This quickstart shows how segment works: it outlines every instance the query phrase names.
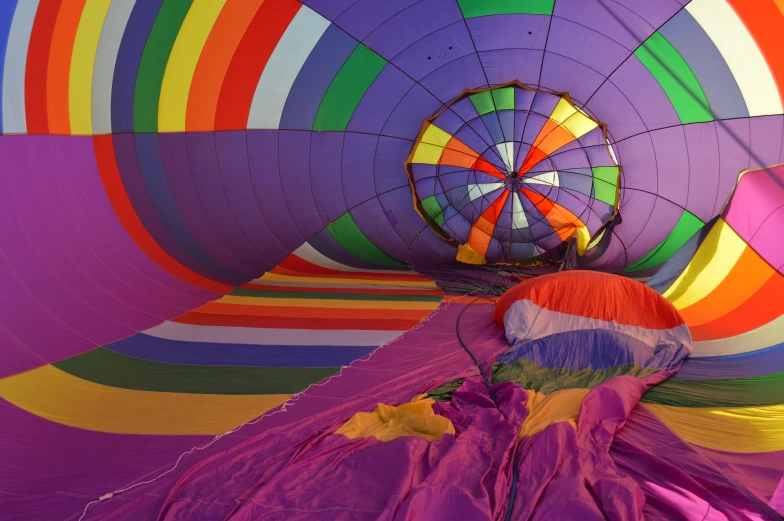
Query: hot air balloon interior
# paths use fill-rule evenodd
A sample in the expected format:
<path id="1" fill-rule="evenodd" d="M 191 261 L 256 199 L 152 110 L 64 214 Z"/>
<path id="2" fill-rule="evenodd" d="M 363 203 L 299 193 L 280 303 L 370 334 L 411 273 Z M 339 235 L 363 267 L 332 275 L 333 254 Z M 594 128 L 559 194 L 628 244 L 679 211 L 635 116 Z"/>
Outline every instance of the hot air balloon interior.
<path id="1" fill-rule="evenodd" d="M 1 0 L 0 19 L 0 519 L 48 521 L 774 521 L 784 513 L 784 0 Z"/>

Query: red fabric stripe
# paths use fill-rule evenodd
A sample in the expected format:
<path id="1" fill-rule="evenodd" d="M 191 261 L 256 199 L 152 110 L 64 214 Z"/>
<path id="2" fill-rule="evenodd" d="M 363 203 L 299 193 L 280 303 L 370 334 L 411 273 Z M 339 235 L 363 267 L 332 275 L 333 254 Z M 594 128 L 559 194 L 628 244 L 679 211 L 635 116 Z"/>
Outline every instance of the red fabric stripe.
<path id="1" fill-rule="evenodd" d="M 694 341 L 705 341 L 731 337 L 751 331 L 764 325 L 784 314 L 784 302 L 781 297 L 784 293 L 784 276 L 776 272 L 772 277 L 753 295 L 735 309 L 718 319 L 701 325 L 690 328 Z"/>
<path id="2" fill-rule="evenodd" d="M 222 86 L 216 111 L 215 130 L 234 130 L 247 128 L 249 113 L 256 87 L 269 58 L 287 27 L 301 6 L 297 0 L 266 0 L 255 15 L 233 57 Z"/>
<path id="3" fill-rule="evenodd" d="M 784 95 L 784 53 L 782 53 L 782 34 L 784 34 L 784 17 L 774 2 L 769 0 L 756 1 L 744 0 L 729 0 L 730 4 L 749 31 L 763 55 L 778 88 L 780 98 Z"/>
<path id="4" fill-rule="evenodd" d="M 25 75 L 25 108 L 28 134 L 45 134 L 49 132 L 47 109 L 47 79 L 50 48 L 58 13 L 62 0 L 41 1 L 38 8 L 31 33 L 27 57 Z"/>
<path id="5" fill-rule="evenodd" d="M 607 321 L 653 329 L 668 329 L 682 325 L 684 321 L 674 306 L 655 291 L 641 283 L 619 276 L 605 273 L 577 270 L 545 275 L 524 281 L 509 290 L 498 299 L 494 315 L 495 319 L 502 323 L 506 312 L 513 303 L 519 300 L 526 299 L 548 310 Z"/>
<path id="6" fill-rule="evenodd" d="M 430 283 L 430 279 L 419 274 L 402 272 L 400 274 L 380 273 L 375 273 L 371 271 L 355 272 L 345 272 L 322 267 L 311 263 L 293 254 L 291 254 L 278 265 L 272 272 L 289 275 L 308 277 L 328 277 L 352 279 L 364 279 L 388 281 L 393 281 L 395 280 Z M 288 271 L 288 273 L 284 273 L 277 268 Z"/>
<path id="7" fill-rule="evenodd" d="M 242 288 L 254 290 L 285 292 L 318 293 L 353 294 L 403 295 L 442 295 L 443 291 L 439 289 L 427 290 L 387 289 L 355 288 L 328 288 L 310 287 L 288 286 L 279 286 L 249 283 L 241 285 Z"/>
<path id="8" fill-rule="evenodd" d="M 290 318 L 310 319 L 314 318 L 365 319 L 399 319 L 419 321 L 429 314 L 431 310 L 375 308 L 360 309 L 354 308 L 309 307 L 295 306 L 278 306 L 231 304 L 223 302 L 209 302 L 192 311 L 196 313 L 201 313 L 219 315 L 233 315 L 275 317 L 284 316 Z"/>
<path id="9" fill-rule="evenodd" d="M 151 236 L 137 215 L 127 195 L 118 170 L 111 135 L 93 136 L 93 141 L 96 159 L 102 182 L 115 213 L 125 229 L 140 249 L 158 265 L 174 276 L 199 288 L 218 294 L 228 294 L 234 289 L 230 286 L 225 285 L 207 278 L 190 270 L 176 261 L 165 252 Z"/>
<path id="10" fill-rule="evenodd" d="M 174 319 L 175 322 L 198 325 L 291 329 L 322 330 L 377 330 L 406 331 L 418 324 L 419 320 L 391 319 L 315 318 L 288 317 L 284 316 L 274 317 L 231 315 L 217 315 L 191 312 Z"/>

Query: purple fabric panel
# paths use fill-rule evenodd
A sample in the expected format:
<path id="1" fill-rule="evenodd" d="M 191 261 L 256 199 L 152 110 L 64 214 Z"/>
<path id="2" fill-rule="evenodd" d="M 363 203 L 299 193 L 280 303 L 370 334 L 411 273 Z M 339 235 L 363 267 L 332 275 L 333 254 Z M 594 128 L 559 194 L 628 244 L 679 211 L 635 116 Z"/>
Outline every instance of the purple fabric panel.
<path id="1" fill-rule="evenodd" d="M 67 249 L 69 255 L 77 266 L 96 284 L 125 305 L 116 308 L 120 314 L 127 313 L 127 319 L 132 320 L 134 329 L 143 329 L 154 325 L 167 318 L 171 318 L 182 313 L 183 309 L 170 306 L 145 294 L 141 290 L 146 282 L 138 271 L 134 269 L 112 248 L 106 244 L 106 237 L 100 230 L 96 230 L 96 223 L 89 211 L 89 207 L 80 183 L 73 153 L 73 137 L 60 136 L 48 140 L 52 158 L 51 168 L 36 171 L 34 175 L 37 188 L 50 224 L 54 233 Z"/>
<path id="2" fill-rule="evenodd" d="M 688 165 L 689 173 L 688 184 L 684 186 L 688 194 L 686 208 L 697 217 L 706 222 L 715 216 L 715 209 L 718 193 L 717 173 L 720 168 L 720 160 L 716 130 L 712 123 L 702 123 L 683 126 L 688 154 Z"/>
<path id="3" fill-rule="evenodd" d="M 497 85 L 517 80 L 524 84 L 536 86 L 539 82 L 543 56 L 543 52 L 539 50 L 519 49 L 498 49 L 478 52 L 482 67 L 487 77 L 487 82 L 491 85 Z"/>
<path id="4" fill-rule="evenodd" d="M 394 57 L 390 62 L 416 81 L 417 81 L 452 62 L 465 57 L 475 52 L 471 41 L 471 37 L 463 21 L 459 20 L 417 41 Z"/>
<path id="5" fill-rule="evenodd" d="M 714 122 L 717 134 L 720 165 L 718 173 L 713 173 L 718 187 L 716 204 L 714 208 L 714 216 L 720 213 L 736 184 L 740 173 L 750 167 L 751 160 L 750 153 L 750 119 L 745 119 Z"/>
<path id="6" fill-rule="evenodd" d="M 386 135 L 414 141 L 421 130 L 424 119 L 436 113 L 443 105 L 435 96 L 418 84 L 414 84 L 389 116 L 382 129 L 382 133 Z"/>
<path id="7" fill-rule="evenodd" d="M 611 142 L 615 144 L 624 139 L 648 131 L 640 115 L 622 90 L 611 81 L 607 81 L 592 95 L 585 105 L 588 110 L 595 115 L 597 119 L 606 125 Z"/>
<path id="8" fill-rule="evenodd" d="M 390 60 L 407 48 L 423 38 L 438 30 L 462 19 L 460 10 L 456 8 L 454 0 L 423 0 L 401 10 L 395 15 L 386 19 L 366 37 L 362 39 L 365 44 L 386 59 Z M 399 4 L 403 3 L 408 4 L 411 0 L 401 0 L 393 3 Z"/>
<path id="9" fill-rule="evenodd" d="M 623 168 L 623 178 L 628 187 L 649 191 L 682 207 L 686 206 L 689 194 L 687 188 L 690 175 L 688 155 L 683 128 L 679 126 L 652 132 L 632 138 L 621 143 L 618 148 L 623 150 L 624 157 Z"/>
<path id="10" fill-rule="evenodd" d="M 462 58 L 458 58 L 443 65 L 420 80 L 419 83 L 443 103 L 448 103 L 466 89 L 480 88 L 488 86 L 486 77 L 477 54 L 473 53 Z"/>
<path id="11" fill-rule="evenodd" d="M 784 116 L 778 115 L 774 116 L 755 117 L 749 119 L 750 128 L 751 161 L 750 168 L 760 168 L 772 166 L 781 162 L 780 158 L 784 148 Z"/>
<path id="12" fill-rule="evenodd" d="M 411 192 L 409 186 L 405 186 L 382 194 L 377 198 L 384 212 L 391 211 L 397 221 L 393 227 L 395 232 L 405 244 L 411 244 L 407 247 L 408 262 L 413 264 L 424 263 L 431 265 L 442 265 L 454 260 L 455 254 L 454 247 L 435 234 L 423 221 L 421 217 L 412 209 L 411 200 Z"/>
<path id="13" fill-rule="evenodd" d="M 230 209 L 239 227 L 256 252 L 266 260 L 266 264 L 262 266 L 262 270 L 269 270 L 283 260 L 289 253 L 271 231 L 260 211 L 258 202 L 254 194 L 253 185 L 249 169 L 246 136 L 244 131 L 215 132 L 215 145 L 222 182 Z"/>
<path id="14" fill-rule="evenodd" d="M 0 283 L 3 289 L 0 293 L 0 318 L 4 332 L 0 352 L 12 362 L 0 367 L 0 376 L 4 377 L 34 367 L 80 354 L 96 347 L 97 343 L 87 338 L 66 324 L 47 308 L 23 282 L 9 261 L 7 255 L 1 255 L 0 260 Z M 4 194 L 11 194 L 3 177 L 3 188 L 0 192 L 0 207 L 13 207 L 5 201 Z M 15 244 L 5 236 L 5 231 L 9 226 L 0 227 L 2 245 Z M 53 337 L 59 340 L 52 343 Z"/>
<path id="15" fill-rule="evenodd" d="M 174 199 L 185 224 L 196 241 L 205 253 L 226 269 L 251 278 L 256 271 L 254 267 L 246 262 L 241 253 L 233 251 L 231 244 L 227 242 L 218 234 L 210 221 L 205 208 L 209 208 L 201 199 L 191 170 L 186 141 L 186 135 L 182 133 L 163 133 L 158 136 L 161 149 L 161 157 L 168 182 Z"/>
<path id="16" fill-rule="evenodd" d="M 302 3 L 320 14 L 331 21 L 333 21 L 349 8 L 351 6 L 356 3 L 356 0 L 304 0 Z"/>
<path id="17" fill-rule="evenodd" d="M 674 228 L 683 212 L 682 208 L 673 204 L 662 198 L 656 198 L 647 221 L 641 215 L 638 224 L 640 231 L 633 235 L 629 227 L 619 226 L 615 229 L 625 243 L 629 262 L 633 262 L 642 257 L 666 238 Z M 641 192 L 636 192 L 634 200 L 624 206 L 626 212 L 624 224 L 638 220 L 634 217 L 627 218 L 630 208 L 636 209 Z"/>
<path id="18" fill-rule="evenodd" d="M 3 492 L 3 520 L 50 519 L 64 519 L 82 510 L 88 501 L 174 461 L 183 452 L 210 439 L 204 436 L 159 436 L 125 435 L 96 432 L 61 425 L 33 415 L 0 398 L 0 422 L 5 426 L 0 437 L 2 445 L 10 450 L 4 450 L 0 470 L 0 488 Z"/>
<path id="19" fill-rule="evenodd" d="M 574 103 L 581 105 L 591 98 L 594 92 L 601 87 L 605 79 L 601 74 L 587 66 L 573 59 L 556 54 L 548 52 L 541 66 L 541 88 L 547 89 L 559 92 L 568 92 Z"/>
<path id="20" fill-rule="evenodd" d="M 186 253 L 167 230 L 164 224 L 153 205 L 143 181 L 136 153 L 136 146 L 133 134 L 113 134 L 112 138 L 118 169 L 126 192 L 136 213 L 148 232 L 163 249 L 176 260 L 193 271 L 199 274 L 226 284 L 233 284 L 232 280 L 211 273 L 195 259 Z"/>
<path id="21" fill-rule="evenodd" d="M 412 147 L 412 143 L 406 140 L 391 138 L 381 136 L 378 141 L 373 168 L 376 192 L 380 195 L 391 190 L 395 190 L 404 186 L 409 186 L 408 178 L 405 167 L 403 165 L 409 154 Z"/>
<path id="22" fill-rule="evenodd" d="M 64 153 L 63 161 L 72 164 L 74 168 L 66 170 L 74 175 L 67 181 L 75 187 L 65 193 L 72 214 L 93 252 L 101 258 L 104 264 L 137 291 L 162 304 L 173 313 L 178 314 L 198 306 L 206 300 L 216 298 L 213 294 L 193 287 L 168 274 L 148 258 L 132 241 L 118 220 L 107 198 L 98 172 L 91 139 L 75 137 L 67 140 L 67 149 Z M 163 313 L 163 308 L 152 306 L 151 311 L 158 309 Z M 167 318 L 176 315 L 164 314 Z"/>
<path id="23" fill-rule="evenodd" d="M 45 360 L 42 359 L 8 330 L 4 324 L 0 321 L 0 369 L 0 378 L 20 373 L 45 364 Z M 4 299 L 0 299 L 0 305 L 5 305 Z M 5 270 L 5 265 L 1 267 Z"/>
<path id="24" fill-rule="evenodd" d="M 214 504 L 198 512 L 205 519 L 239 519 L 243 518 L 288 519 L 334 519 L 337 513 L 344 519 L 367 520 L 393 516 L 398 519 L 410 519 L 424 515 L 429 519 L 490 519 L 503 509 L 508 470 L 502 463 L 516 436 L 516 428 L 526 416 L 525 393 L 511 384 L 497 385 L 496 390 L 508 403 L 503 415 L 495 409 L 481 385 L 472 381 L 457 392 L 452 406 L 439 408 L 440 413 L 455 422 L 462 420 L 458 437 L 450 435 L 432 443 L 420 438 L 401 438 L 384 443 L 372 438 L 350 440 L 342 435 L 329 434 L 337 425 L 330 426 L 326 433 L 312 436 L 303 443 L 308 453 L 308 458 L 296 458 L 290 441 L 279 435 L 265 444 L 277 447 L 277 455 L 269 459 L 262 473 L 248 471 L 259 464 L 272 447 L 249 443 L 231 454 L 230 459 L 237 462 L 247 453 L 253 461 L 238 467 L 232 485 L 215 487 L 211 474 L 225 472 L 226 463 L 217 458 L 207 462 L 170 494 L 164 506 L 162 520 L 187 519 L 195 514 L 192 497 L 220 498 L 244 490 L 251 499 L 235 509 L 234 505 Z M 300 481 L 302 476 L 311 476 L 308 495 L 301 494 Z M 491 432 L 493 442 L 489 445 L 477 442 Z M 315 479 L 327 471 L 331 479 Z"/>
<path id="25" fill-rule="evenodd" d="M 410 400 L 412 393 L 423 392 L 448 379 L 476 374 L 475 368 L 454 336 L 454 322 L 463 305 L 443 303 L 439 309 L 427 319 L 426 326 L 410 332 L 377 351 L 366 361 L 356 362 L 338 376 L 308 390 L 289 406 L 285 414 L 272 415 L 239 431 L 235 438 L 218 442 L 215 449 L 186 457 L 178 470 L 155 482 L 135 488 L 123 494 L 121 499 L 116 498 L 91 507 L 85 520 L 120 521 L 130 517 L 142 519 L 153 518 L 159 513 L 165 497 L 186 470 L 220 450 L 233 446 L 240 437 L 246 438 L 245 448 L 237 448 L 240 453 L 251 447 L 270 447 L 270 455 L 305 440 L 315 433 L 362 410 L 372 410 L 379 401 L 396 404 Z M 492 319 L 493 306 L 478 303 L 465 312 L 461 320 L 461 335 L 481 360 L 496 356 L 509 345 L 503 337 L 503 327 Z"/>
<path id="26" fill-rule="evenodd" d="M 388 255 L 405 262 L 408 256 L 408 245 L 399 236 L 386 218 L 385 213 L 389 208 L 383 209 L 378 199 L 374 197 L 350 210 L 352 217 L 366 237 Z"/>
<path id="27" fill-rule="evenodd" d="M 782 241 L 782 230 L 784 230 L 784 165 L 770 169 L 748 172 L 741 179 L 723 216 L 733 229 L 758 253 L 779 272 L 784 264 L 784 241 Z"/>
<path id="28" fill-rule="evenodd" d="M 499 16 L 484 16 L 467 19 L 466 23 L 470 31 L 476 50 L 480 52 L 499 49 L 544 49 L 545 44 L 549 45 L 547 38 L 547 31 L 550 21 L 550 17 L 541 15 L 517 14 L 508 14 Z"/>
<path id="29" fill-rule="evenodd" d="M 609 38 L 625 47 L 630 54 L 659 27 L 683 7 L 682 3 L 674 0 L 632 0 L 621 3 L 609 3 L 602 0 L 558 0 L 555 4 L 553 14 L 557 17 L 572 21 L 598 33 L 596 37 Z"/>
<path id="30" fill-rule="evenodd" d="M 135 269 L 161 286 L 166 288 L 165 299 L 169 304 L 188 309 L 195 308 L 206 300 L 214 300 L 217 295 L 189 284 L 170 274 L 145 255 L 124 229 L 107 197 L 98 169 L 91 139 L 72 138 L 72 143 L 79 176 L 88 204 L 96 220 L 111 244 L 123 258 L 127 260 Z M 158 295 L 157 290 L 147 289 L 154 297 Z"/>
<path id="31" fill-rule="evenodd" d="M 372 32 L 398 13 L 418 2 L 414 0 L 391 0 L 380 4 L 373 0 L 353 0 L 344 4 L 342 11 L 333 21 L 356 39 L 361 41 L 368 37 Z M 319 4 L 328 2 L 318 2 Z"/>
<path id="32" fill-rule="evenodd" d="M 394 66 L 386 66 L 364 94 L 351 117 L 346 131 L 352 131 L 377 134 L 381 133 L 390 116 L 395 109 L 403 100 L 414 84 L 413 80 Z M 426 114 L 423 119 L 430 115 Z"/>
<path id="33" fill-rule="evenodd" d="M 290 131 L 280 131 L 278 145 L 280 157 L 280 162 L 278 175 L 282 186 L 285 204 L 287 212 L 277 216 L 277 221 L 287 215 L 293 221 L 304 237 L 308 238 L 314 235 L 326 226 L 329 222 L 323 222 L 315 209 L 315 205 L 310 177 L 310 132 Z"/>
<path id="34" fill-rule="evenodd" d="M 611 76 L 609 81 L 616 85 L 630 102 L 646 126 L 650 130 L 669 126 L 680 125 L 680 120 L 672 104 L 659 83 L 637 57 L 633 56 L 626 60 Z"/>
<path id="35" fill-rule="evenodd" d="M 329 223 L 334 221 L 348 210 L 343 192 L 342 173 L 344 142 L 347 134 L 340 132 L 315 132 L 311 134 L 310 159 L 310 167 L 315 173 L 311 176 L 312 190 L 315 207 L 322 221 Z"/>
<path id="36" fill-rule="evenodd" d="M 342 193 L 334 194 L 345 198 L 347 208 L 351 209 L 375 197 L 376 193 L 373 171 L 374 160 L 379 137 L 371 135 L 351 133 L 346 133 L 344 137 L 342 159 L 342 180 L 337 186 L 342 188 Z"/>
<path id="37" fill-rule="evenodd" d="M 213 133 L 189 133 L 184 135 L 190 172 L 199 197 L 187 203 L 198 205 L 200 201 L 213 228 L 226 246 L 248 266 L 241 274 L 246 277 L 253 278 L 260 274 L 269 263 L 245 234 L 239 224 L 227 195 L 217 158 L 217 151 Z"/>
<path id="38" fill-rule="evenodd" d="M 745 521 L 755 514 L 757 519 L 776 519 L 771 511 L 764 509 L 748 490 L 739 487 L 716 469 L 711 461 L 676 435 L 644 407 L 636 406 L 624 428 L 619 432 L 612 445 L 610 452 L 613 461 L 620 470 L 633 478 L 645 493 L 645 503 L 644 516 L 656 519 L 683 519 L 689 521 L 700 521 L 704 519 L 725 519 L 729 521 Z M 704 517 L 710 513 L 713 517 Z"/>
<path id="39" fill-rule="evenodd" d="M 582 69 L 589 69 L 602 80 L 616 68 L 630 55 L 629 50 L 602 32 L 597 31 L 583 25 L 582 20 L 571 21 L 557 16 L 552 18 L 549 36 L 547 42 L 547 53 L 545 59 L 545 66 L 549 65 L 551 60 L 559 57 L 569 62 L 583 66 L 577 69 L 568 68 L 568 72 L 572 75 Z"/>
<path id="40" fill-rule="evenodd" d="M 47 309 L 64 324 L 97 344 L 107 343 L 133 334 L 132 323 L 141 317 L 136 316 L 127 321 L 123 317 L 116 319 L 128 308 L 97 286 L 70 258 L 64 246 L 54 233 L 42 205 L 42 201 L 34 182 L 34 177 L 47 159 L 51 170 L 51 156 L 48 149 L 41 149 L 41 141 L 33 137 L 23 137 L 6 140 L 3 147 L 9 182 L 9 201 L 3 205 L 3 230 L 7 235 L 3 240 L 5 254 L 20 280 L 41 303 Z M 33 315 L 28 318 L 26 327 L 34 329 L 35 319 Z"/>
<path id="41" fill-rule="evenodd" d="M 784 475 L 784 451 L 764 453 L 731 453 L 723 452 L 696 445 L 689 444 L 692 449 L 719 467 L 723 474 L 730 477 L 748 489 L 758 497 L 769 503 Z"/>
<path id="42" fill-rule="evenodd" d="M 306 239 L 293 220 L 289 218 L 289 211 L 285 203 L 283 192 L 282 181 L 279 168 L 280 159 L 278 151 L 278 144 L 279 130 L 248 130 L 247 134 L 248 144 L 248 159 L 253 182 L 254 191 L 262 214 L 265 220 L 271 227 L 272 231 L 283 243 L 287 250 L 293 251 L 304 243 Z"/>

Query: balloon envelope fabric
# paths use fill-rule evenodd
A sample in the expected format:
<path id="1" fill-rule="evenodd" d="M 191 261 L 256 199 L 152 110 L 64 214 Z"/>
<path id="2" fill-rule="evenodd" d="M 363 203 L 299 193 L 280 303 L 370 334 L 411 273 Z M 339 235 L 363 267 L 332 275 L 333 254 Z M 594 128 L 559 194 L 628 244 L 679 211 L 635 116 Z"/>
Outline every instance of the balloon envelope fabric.
<path id="1" fill-rule="evenodd" d="M 349 433 L 366 432 L 382 417 L 402 418 L 446 406 L 413 399 L 450 378 L 478 378 L 478 369 L 455 334 L 459 312 L 461 337 L 480 363 L 491 364 L 510 346 L 486 299 L 471 299 L 511 285 L 519 263 L 547 264 L 519 272 L 531 276 L 555 271 L 570 241 L 575 240 L 587 288 L 593 271 L 619 273 L 647 282 L 675 305 L 692 334 L 694 349 L 675 375 L 646 393 L 616 435 L 608 452 L 619 472 L 640 484 L 649 518 L 709 513 L 714 503 L 694 481 L 733 484 L 713 492 L 768 515 L 758 503 L 784 509 L 781 367 L 781 166 L 784 161 L 784 54 L 780 48 L 784 7 L 779 0 L 529 0 L 7 0 L 0 3 L 0 442 L 0 509 L 3 519 L 155 519 L 192 467 L 221 463 L 212 457 L 275 438 L 282 455 L 302 440 L 363 412 Z M 603 363 L 671 365 L 681 354 L 647 358 L 648 339 L 625 333 L 622 351 L 605 348 L 622 337 L 599 327 L 568 371 L 588 365 L 600 376 Z M 444 423 L 427 415 L 420 430 L 438 441 L 415 436 L 418 448 L 453 436 Z M 482 385 L 449 414 L 489 414 Z M 466 444 L 458 466 L 495 456 L 478 441 Z M 658 457 L 677 465 L 684 473 L 653 474 Z M 658 306 L 645 320 L 668 322 L 670 312 Z M 393 490 L 395 482 L 367 479 L 367 486 Z M 369 436 L 352 443 L 410 443 Z M 518 413 L 530 400 L 510 393 Z M 526 346 L 537 365 L 550 359 Z M 285 519 L 299 494 L 276 514 Z M 525 378 L 549 379 L 553 374 L 533 371 Z M 651 293 L 630 293 L 644 304 Z"/>

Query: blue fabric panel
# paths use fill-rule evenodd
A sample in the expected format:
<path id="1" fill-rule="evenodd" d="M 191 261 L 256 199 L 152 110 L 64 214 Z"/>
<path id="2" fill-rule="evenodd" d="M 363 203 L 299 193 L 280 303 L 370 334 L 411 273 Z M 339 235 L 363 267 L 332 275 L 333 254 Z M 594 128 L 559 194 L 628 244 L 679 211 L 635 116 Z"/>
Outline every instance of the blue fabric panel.
<path id="1" fill-rule="evenodd" d="M 166 363 L 215 366 L 328 367 L 347 365 L 373 351 L 378 346 L 292 346 L 233 344 L 198 342 L 187 342 L 158 338 L 140 333 L 104 347 L 118 353 L 141 359 Z"/>

